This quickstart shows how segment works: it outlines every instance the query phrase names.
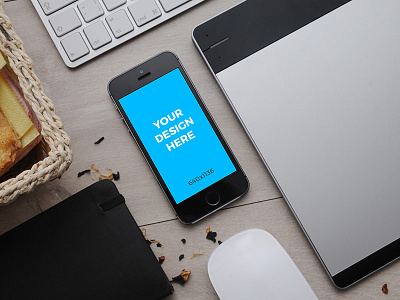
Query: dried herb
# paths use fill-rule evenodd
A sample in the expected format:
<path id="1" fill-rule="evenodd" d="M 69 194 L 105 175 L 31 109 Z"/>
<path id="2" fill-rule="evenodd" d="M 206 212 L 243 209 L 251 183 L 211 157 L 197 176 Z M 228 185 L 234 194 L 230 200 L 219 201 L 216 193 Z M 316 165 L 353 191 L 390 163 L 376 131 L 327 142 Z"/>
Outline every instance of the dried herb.
<path id="1" fill-rule="evenodd" d="M 186 271 L 184 268 L 181 273 L 181 275 L 185 281 L 187 281 L 189 277 L 189 276 L 191 273 L 191 271 Z"/>
<path id="2" fill-rule="evenodd" d="M 151 245 L 153 243 L 157 243 L 157 247 L 163 247 L 163 245 L 158 241 L 153 239 L 149 239 L 146 237 L 147 231 L 146 233 L 146 229 L 142 228 L 141 230 L 148 244 Z"/>
<path id="3" fill-rule="evenodd" d="M 384 284 L 382 287 L 382 292 L 386 294 L 388 294 L 388 289 L 387 284 Z"/>
<path id="4" fill-rule="evenodd" d="M 95 165 L 93 163 L 91 166 L 91 169 L 95 171 L 96 172 L 100 173 L 99 169 L 93 166 Z"/>
<path id="5" fill-rule="evenodd" d="M 216 232 L 212 232 L 210 228 L 210 225 L 206 230 L 207 235 L 206 238 L 207 239 L 213 241 L 215 243 L 216 241 L 215 236 L 216 238 L 217 234 Z"/>
<path id="6" fill-rule="evenodd" d="M 117 173 L 113 173 L 113 179 L 116 181 L 120 179 L 120 175 L 119 170 Z"/>
<path id="7" fill-rule="evenodd" d="M 192 254 L 191 259 L 192 259 L 197 256 L 199 255 L 203 255 L 204 253 L 204 252 L 197 250 L 199 251 L 194 251 Z"/>
<path id="8" fill-rule="evenodd" d="M 97 144 L 96 145 L 101 143 L 104 139 L 104 137 L 102 137 L 93 144 Z"/>
<path id="9" fill-rule="evenodd" d="M 186 244 L 186 239 L 182 238 L 184 239 L 181 239 L 181 242 L 184 244 Z"/>
<path id="10" fill-rule="evenodd" d="M 217 233 L 210 230 L 207 233 L 206 239 L 213 241 L 215 244 L 216 240 Z"/>
<path id="11" fill-rule="evenodd" d="M 100 181 L 101 180 L 105 179 L 114 180 L 116 181 L 120 179 L 120 172 L 114 173 L 112 169 L 108 168 L 109 172 L 110 173 L 106 174 L 101 173 L 99 169 L 93 165 L 92 163 L 91 168 L 94 172 L 95 173 L 100 173 L 98 180 Z M 84 171 L 88 172 L 91 170 L 86 170 Z M 92 178 L 93 180 L 95 179 L 93 178 Z"/>
<path id="12" fill-rule="evenodd" d="M 165 256 L 161 256 L 160 255 L 159 260 L 160 266 L 165 260 Z"/>
<path id="13" fill-rule="evenodd" d="M 146 238 L 146 240 L 147 240 L 149 244 L 156 243 L 157 243 L 157 247 L 163 247 L 163 246 L 159 241 L 155 240 L 152 239 L 152 240 Z"/>
<path id="14" fill-rule="evenodd" d="M 87 173 L 90 173 L 92 171 L 90 169 L 86 169 L 86 170 L 79 172 L 77 176 L 80 177 Z"/>
<path id="15" fill-rule="evenodd" d="M 107 169 L 111 172 L 108 174 L 102 174 L 101 172 L 99 179 L 100 180 L 107 179 L 112 180 L 113 178 L 113 170 L 111 169 Z"/>
<path id="16" fill-rule="evenodd" d="M 184 258 L 184 254 L 181 254 L 179 257 L 179 261 L 180 261 Z"/>
<path id="17" fill-rule="evenodd" d="M 185 271 L 187 270 L 183 269 L 180 275 L 177 276 L 172 278 L 172 282 L 177 282 L 183 285 L 185 284 L 189 277 L 189 275 L 192 273 L 189 271 Z"/>

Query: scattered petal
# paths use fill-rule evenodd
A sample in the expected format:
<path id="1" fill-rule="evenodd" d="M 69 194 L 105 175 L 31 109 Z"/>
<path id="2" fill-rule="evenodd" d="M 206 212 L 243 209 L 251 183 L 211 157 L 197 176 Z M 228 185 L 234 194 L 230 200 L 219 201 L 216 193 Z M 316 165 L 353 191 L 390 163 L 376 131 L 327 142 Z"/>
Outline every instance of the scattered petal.
<path id="1" fill-rule="evenodd" d="M 79 172 L 77 176 L 80 177 L 87 173 L 90 173 L 91 171 L 92 170 L 89 169 Z"/>
<path id="2" fill-rule="evenodd" d="M 386 294 L 388 294 L 388 289 L 387 284 L 384 284 L 382 287 L 382 292 Z"/>
<path id="3" fill-rule="evenodd" d="M 197 250 L 199 251 L 194 251 L 191 256 L 191 260 L 192 259 L 196 256 L 205 254 L 204 253 L 204 252 Z"/>
<path id="4" fill-rule="evenodd" d="M 189 277 L 189 276 L 191 273 L 191 271 L 186 271 L 184 268 L 181 273 L 181 275 L 185 281 L 187 281 Z"/>
<path id="5" fill-rule="evenodd" d="M 152 239 L 148 239 L 146 236 L 147 233 L 145 228 L 142 228 L 141 230 L 148 244 L 151 245 L 153 243 L 157 243 L 157 247 L 164 247 L 159 241 Z"/>
<path id="6" fill-rule="evenodd" d="M 216 240 L 217 233 L 210 230 L 207 234 L 206 239 L 213 241 L 215 244 Z"/>
<path id="7" fill-rule="evenodd" d="M 101 143 L 104 139 L 104 137 L 102 137 L 93 144 L 97 144 L 96 145 Z"/>
<path id="8" fill-rule="evenodd" d="M 185 271 L 187 270 L 183 269 L 180 275 L 177 276 L 172 278 L 172 282 L 177 282 L 183 285 L 185 284 L 189 277 L 189 275 L 192 273 L 189 271 Z"/>
<path id="9" fill-rule="evenodd" d="M 111 172 L 108 174 L 100 174 L 99 180 L 107 179 L 112 180 L 113 178 L 113 170 L 111 169 L 107 169 Z"/>
<path id="10" fill-rule="evenodd" d="M 99 169 L 93 166 L 95 165 L 93 163 L 91 166 L 91 170 L 92 169 L 96 172 L 100 173 Z"/>
<path id="11" fill-rule="evenodd" d="M 119 170 L 117 173 L 113 173 L 113 179 L 116 181 L 120 179 L 120 175 Z"/>

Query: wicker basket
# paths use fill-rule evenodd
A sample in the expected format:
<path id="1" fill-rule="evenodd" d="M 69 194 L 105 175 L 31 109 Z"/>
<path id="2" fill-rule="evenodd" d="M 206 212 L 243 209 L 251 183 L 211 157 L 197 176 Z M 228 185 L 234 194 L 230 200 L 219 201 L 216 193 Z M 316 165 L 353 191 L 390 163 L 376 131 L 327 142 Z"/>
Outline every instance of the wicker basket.
<path id="1" fill-rule="evenodd" d="M 8 17 L 4 14 L 3 7 L 4 1 L 0 0 L 0 50 L 8 61 L 9 66 L 17 76 L 25 97 L 32 107 L 42 127 L 42 145 L 46 153 L 44 158 L 40 161 L 32 166 L 31 170 L 26 170 L 20 173 L 15 177 L 0 183 L 0 205 L 5 205 L 11 203 L 18 195 L 29 192 L 37 186 L 60 176 L 63 172 L 67 170 L 72 161 L 72 152 L 70 148 L 70 138 L 63 129 L 63 125 L 60 119 L 55 113 L 55 109 L 53 103 L 44 93 L 43 88 L 39 79 L 34 73 L 32 60 L 26 54 L 21 40 L 14 30 L 13 26 Z"/>

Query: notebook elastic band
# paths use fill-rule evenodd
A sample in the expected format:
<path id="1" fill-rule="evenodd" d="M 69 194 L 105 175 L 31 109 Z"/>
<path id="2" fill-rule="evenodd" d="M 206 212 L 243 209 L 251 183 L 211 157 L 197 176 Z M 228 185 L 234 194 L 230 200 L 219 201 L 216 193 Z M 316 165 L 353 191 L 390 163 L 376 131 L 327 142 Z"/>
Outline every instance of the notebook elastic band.
<path id="1" fill-rule="evenodd" d="M 125 202 L 124 197 L 120 194 L 115 197 L 107 201 L 100 204 L 99 206 L 102 208 L 103 212 L 104 212 L 108 211 L 121 204 Z"/>

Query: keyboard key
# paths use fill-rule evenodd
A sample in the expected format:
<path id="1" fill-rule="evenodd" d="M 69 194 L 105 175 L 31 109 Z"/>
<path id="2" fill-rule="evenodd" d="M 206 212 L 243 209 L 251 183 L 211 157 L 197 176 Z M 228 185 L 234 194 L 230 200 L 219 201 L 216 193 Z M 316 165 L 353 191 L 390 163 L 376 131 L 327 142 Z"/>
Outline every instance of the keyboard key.
<path id="1" fill-rule="evenodd" d="M 89 22 L 95 19 L 104 14 L 104 12 L 98 0 L 86 0 L 79 3 L 78 4 L 79 11 L 86 22 Z"/>
<path id="2" fill-rule="evenodd" d="M 134 30 L 134 28 L 132 24 L 124 10 L 120 10 L 107 17 L 106 20 L 112 31 L 116 39 Z"/>
<path id="3" fill-rule="evenodd" d="M 32 2 L 35 9 L 39 14 L 39 16 L 57 47 L 63 60 L 67 66 L 74 68 L 143 33 L 157 26 L 205 0 L 27 0 Z M 164 5 L 167 10 L 172 10 L 167 13 L 163 8 Z"/>
<path id="4" fill-rule="evenodd" d="M 108 11 L 114 10 L 116 8 L 126 3 L 128 1 L 124 0 L 103 0 L 104 4 L 106 7 Z"/>
<path id="5" fill-rule="evenodd" d="M 163 8 L 166 12 L 168 12 L 184 4 L 185 3 L 189 2 L 191 0 L 160 0 L 160 2 Z"/>
<path id="6" fill-rule="evenodd" d="M 99 21 L 89 26 L 84 29 L 84 32 L 89 41 L 89 42 L 94 50 L 95 50 L 111 42 L 111 38 L 109 34 L 102 21 Z"/>
<path id="7" fill-rule="evenodd" d="M 74 9 L 73 8 L 69 8 L 53 16 L 49 19 L 49 21 L 55 32 L 58 37 L 62 36 L 71 31 L 81 26 L 82 24 Z"/>
<path id="8" fill-rule="evenodd" d="M 48 15 L 68 5 L 69 4 L 74 2 L 78 0 L 38 0 L 39 3 L 43 10 L 46 15 Z"/>
<path id="9" fill-rule="evenodd" d="M 80 33 L 75 33 L 71 35 L 60 41 L 66 53 L 71 61 L 74 61 L 88 54 L 89 50 Z"/>
<path id="10" fill-rule="evenodd" d="M 132 3 L 132 4 L 128 6 L 128 8 L 134 20 L 138 26 L 141 26 L 161 16 L 161 12 L 154 0 L 137 0 Z"/>

